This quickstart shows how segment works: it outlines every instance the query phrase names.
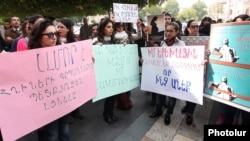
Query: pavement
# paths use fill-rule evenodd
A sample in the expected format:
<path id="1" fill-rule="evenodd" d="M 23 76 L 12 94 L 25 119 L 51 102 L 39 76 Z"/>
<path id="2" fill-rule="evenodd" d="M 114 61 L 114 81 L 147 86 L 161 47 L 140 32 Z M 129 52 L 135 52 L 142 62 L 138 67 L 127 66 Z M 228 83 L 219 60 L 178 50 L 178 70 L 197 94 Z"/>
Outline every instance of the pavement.
<path id="1" fill-rule="evenodd" d="M 185 102 L 181 100 L 177 100 L 176 106 L 173 114 L 171 117 L 171 123 L 167 127 L 164 123 L 165 112 L 161 117 L 157 118 L 149 118 L 149 115 L 154 111 L 155 107 L 150 105 L 151 99 L 151 94 L 147 92 L 139 90 L 141 88 L 136 88 L 132 90 L 131 99 L 133 103 L 133 108 L 129 110 L 125 111 L 120 111 L 116 108 L 114 112 L 119 119 L 117 122 L 111 125 L 104 122 L 102 114 L 103 110 L 103 104 L 104 100 L 101 100 L 94 103 L 93 104 L 91 100 L 80 107 L 80 112 L 84 115 L 85 119 L 76 119 L 74 123 L 70 125 L 71 141 L 203 141 L 203 128 L 205 124 L 213 124 L 215 121 L 216 115 L 218 115 L 218 105 L 216 108 L 216 103 L 210 99 L 204 98 L 203 105 L 197 105 L 194 114 L 194 121 L 192 125 L 187 125 L 185 119 L 185 115 L 180 112 L 182 107 L 185 105 Z M 38 141 L 36 130 L 17 140 L 18 141 Z"/>

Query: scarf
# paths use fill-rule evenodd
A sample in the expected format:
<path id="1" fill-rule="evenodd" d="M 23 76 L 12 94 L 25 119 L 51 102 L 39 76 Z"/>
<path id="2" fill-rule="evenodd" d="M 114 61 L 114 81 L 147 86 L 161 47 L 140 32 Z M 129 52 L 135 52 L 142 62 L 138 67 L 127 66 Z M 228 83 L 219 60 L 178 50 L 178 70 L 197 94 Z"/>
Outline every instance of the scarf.
<path id="1" fill-rule="evenodd" d="M 104 36 L 104 41 L 108 42 L 111 41 L 111 36 Z"/>
<path id="2" fill-rule="evenodd" d="M 168 46 L 172 46 L 175 42 L 176 37 L 173 38 L 164 40 L 166 41 L 165 42 Z"/>
<path id="3" fill-rule="evenodd" d="M 114 36 L 115 39 L 117 43 L 123 43 L 123 42 L 128 40 L 128 34 L 124 31 L 120 32 L 116 32 Z"/>

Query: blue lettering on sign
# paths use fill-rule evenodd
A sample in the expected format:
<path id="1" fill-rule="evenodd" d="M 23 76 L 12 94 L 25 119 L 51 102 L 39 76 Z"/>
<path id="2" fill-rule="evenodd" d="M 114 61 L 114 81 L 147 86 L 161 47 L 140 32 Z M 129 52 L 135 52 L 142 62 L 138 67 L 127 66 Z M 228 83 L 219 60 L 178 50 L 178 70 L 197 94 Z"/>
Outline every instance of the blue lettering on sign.
<path id="1" fill-rule="evenodd" d="M 164 77 L 162 76 L 156 75 L 156 84 L 160 84 L 161 86 L 165 86 L 166 87 L 168 81 L 168 77 Z"/>
<path id="2" fill-rule="evenodd" d="M 156 76 L 156 84 L 160 84 L 161 86 L 165 86 L 166 88 L 168 81 L 168 76 L 170 76 L 171 72 L 171 70 L 164 69 L 163 72 L 163 76 L 157 75 Z"/>
<path id="3" fill-rule="evenodd" d="M 171 79 L 172 84 L 172 88 L 174 88 L 174 89 L 186 92 L 189 92 L 190 90 L 191 82 L 190 81 L 186 81 L 186 82 L 183 80 L 175 79 Z"/>

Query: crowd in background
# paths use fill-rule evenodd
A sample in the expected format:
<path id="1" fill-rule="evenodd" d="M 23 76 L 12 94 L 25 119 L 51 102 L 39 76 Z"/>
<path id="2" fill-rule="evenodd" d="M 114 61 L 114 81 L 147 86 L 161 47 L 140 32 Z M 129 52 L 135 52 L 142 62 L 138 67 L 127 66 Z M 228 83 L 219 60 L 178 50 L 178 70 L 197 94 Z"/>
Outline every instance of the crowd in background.
<path id="1" fill-rule="evenodd" d="M 184 31 L 182 31 L 182 23 L 178 20 L 171 16 L 171 14 L 167 12 L 163 12 L 165 19 L 165 38 L 162 42 L 147 41 L 147 28 L 141 19 L 136 20 L 137 31 L 131 23 L 118 23 L 107 17 L 101 19 L 99 23 L 89 24 L 87 18 L 84 18 L 83 23 L 81 27 L 79 36 L 74 35 L 74 23 L 68 19 L 61 19 L 57 20 L 57 24 L 55 24 L 50 20 L 41 15 L 37 14 L 29 16 L 22 21 L 18 16 L 14 16 L 4 22 L 3 29 L 1 30 L 0 43 L 0 52 L 14 52 L 46 47 L 69 43 L 89 39 L 93 39 L 93 45 L 100 44 L 138 44 L 138 56 L 140 57 L 139 64 L 141 66 L 143 62 L 140 50 L 141 47 L 179 46 L 186 44 L 181 40 L 181 36 L 210 36 L 211 24 L 216 24 L 223 23 L 223 19 L 214 20 L 211 18 L 206 16 L 199 22 L 193 19 L 188 21 Z M 70 136 L 68 124 L 74 123 L 74 118 L 85 119 L 81 113 L 79 108 L 70 113 L 62 117 L 39 129 L 38 130 L 39 139 L 49 141 L 70 141 Z M 167 126 L 171 123 L 171 119 L 176 101 L 176 99 L 171 97 L 161 95 L 161 94 L 152 93 L 152 100 L 151 105 L 157 109 L 150 115 L 151 118 L 160 117 L 163 113 L 163 107 L 167 108 L 164 122 Z M 222 112 L 216 124 L 230 124 L 234 125 L 241 124 L 249 124 L 249 113 L 240 109 L 223 104 L 221 104 Z M 113 110 L 115 106 L 117 95 L 105 98 L 103 114 L 104 121 L 109 124 L 113 124 L 119 119 L 115 114 Z M 186 105 L 181 109 L 181 113 L 186 114 L 186 123 L 190 126 L 193 122 L 193 114 L 195 110 L 196 103 L 186 102 Z M 228 22 L 237 22 L 248 21 L 250 20 L 249 15 L 243 14 L 236 17 L 231 21 L 225 21 Z M 126 96 L 130 99 L 130 91 L 126 92 Z M 239 123 L 240 115 L 242 119 L 242 123 Z"/>

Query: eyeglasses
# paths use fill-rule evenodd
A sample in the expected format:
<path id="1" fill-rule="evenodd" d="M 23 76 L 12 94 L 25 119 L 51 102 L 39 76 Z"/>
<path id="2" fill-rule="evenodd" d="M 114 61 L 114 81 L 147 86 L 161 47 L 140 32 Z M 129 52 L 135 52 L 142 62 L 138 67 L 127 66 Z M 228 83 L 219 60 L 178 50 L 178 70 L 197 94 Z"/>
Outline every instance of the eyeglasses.
<path id="1" fill-rule="evenodd" d="M 52 39 L 53 37 L 58 35 L 58 32 L 48 32 L 50 33 L 45 33 L 40 35 L 47 35 L 49 39 Z"/>
<path id="2" fill-rule="evenodd" d="M 191 25 L 193 26 L 189 26 L 194 29 L 195 28 L 199 28 L 199 26 L 197 25 Z"/>

